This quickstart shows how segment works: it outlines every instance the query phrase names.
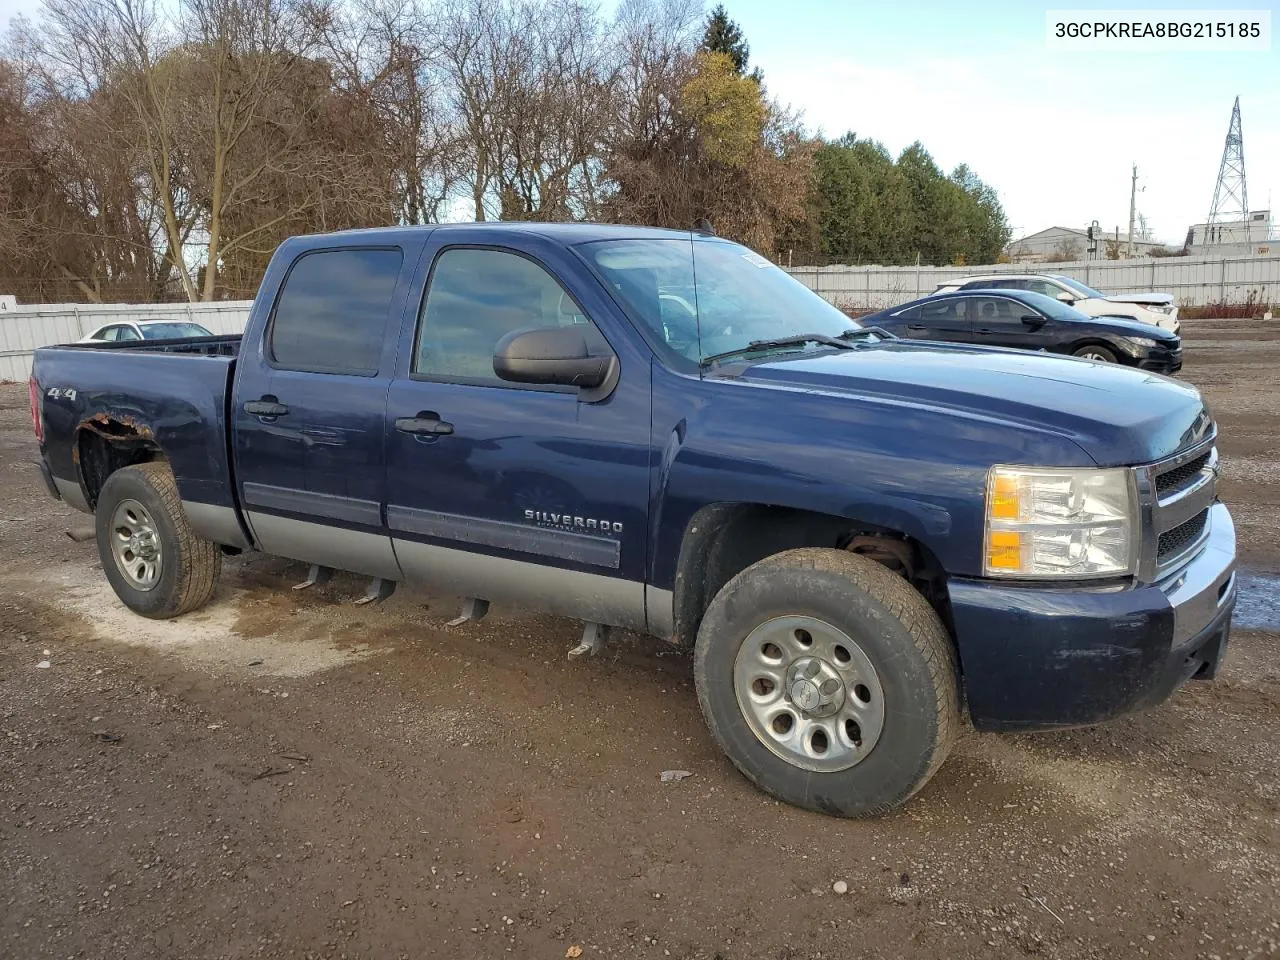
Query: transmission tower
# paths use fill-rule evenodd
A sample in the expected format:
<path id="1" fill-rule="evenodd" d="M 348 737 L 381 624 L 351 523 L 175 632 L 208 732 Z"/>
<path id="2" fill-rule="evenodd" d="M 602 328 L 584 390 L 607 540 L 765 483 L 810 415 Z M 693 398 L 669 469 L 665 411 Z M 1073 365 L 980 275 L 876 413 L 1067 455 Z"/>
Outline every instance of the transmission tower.
<path id="1" fill-rule="evenodd" d="M 1211 225 L 1231 220 L 1246 220 L 1249 212 L 1243 151 L 1239 97 L 1237 96 L 1234 104 L 1210 213 L 1207 222 Z"/>

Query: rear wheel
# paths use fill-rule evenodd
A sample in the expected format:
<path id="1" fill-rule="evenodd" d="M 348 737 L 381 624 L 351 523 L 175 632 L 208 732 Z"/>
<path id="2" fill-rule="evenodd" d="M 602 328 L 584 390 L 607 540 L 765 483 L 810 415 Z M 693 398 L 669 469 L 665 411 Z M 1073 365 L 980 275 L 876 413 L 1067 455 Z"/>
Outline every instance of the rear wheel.
<path id="1" fill-rule="evenodd" d="M 219 546 L 194 534 L 189 525 L 171 472 L 166 463 L 153 462 L 127 467 L 112 473 L 101 489 L 95 511 L 96 538 L 104 572 L 120 600 L 134 612 L 155 619 L 168 619 L 196 609 L 211 599 L 222 562 Z"/>
<path id="2" fill-rule="evenodd" d="M 841 816 L 870 816 L 898 807 L 925 784 L 948 754 L 960 723 L 955 651 L 934 610 L 908 583 L 873 561 L 838 550 L 800 549 L 772 556 L 743 571 L 719 592 L 704 617 L 695 646 L 695 681 L 702 710 L 715 739 L 738 768 L 762 789 L 794 805 Z"/>
<path id="3" fill-rule="evenodd" d="M 1108 348 L 1094 345 L 1087 345 L 1079 348 L 1072 352 L 1074 356 L 1084 359 L 1093 360 L 1098 362 L 1117 363 L 1117 356 Z"/>

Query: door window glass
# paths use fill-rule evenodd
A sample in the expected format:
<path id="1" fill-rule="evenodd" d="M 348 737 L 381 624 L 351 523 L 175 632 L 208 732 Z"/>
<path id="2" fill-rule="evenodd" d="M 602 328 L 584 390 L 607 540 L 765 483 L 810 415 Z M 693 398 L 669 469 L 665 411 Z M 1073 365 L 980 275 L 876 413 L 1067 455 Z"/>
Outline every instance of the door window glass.
<path id="1" fill-rule="evenodd" d="M 372 376 L 377 373 L 393 297 L 403 259 L 399 249 L 348 249 L 304 254 L 292 266 L 276 304 L 270 335 L 270 353 L 278 367 L 312 372 Z"/>
<path id="2" fill-rule="evenodd" d="M 140 339 L 137 333 L 131 326 L 120 326 L 116 328 L 117 334 L 116 339 L 120 341 L 131 341 Z"/>
<path id="3" fill-rule="evenodd" d="M 949 298 L 936 303 L 928 303 L 921 306 L 920 311 L 920 319 L 926 326 L 950 326 L 963 320 L 964 301 L 960 298 Z"/>
<path id="4" fill-rule="evenodd" d="M 1038 293 L 1055 299 L 1060 295 L 1065 292 L 1062 288 L 1048 281 L 1040 280 L 1032 280 L 1027 283 L 1026 288 L 1032 292 Z"/>
<path id="5" fill-rule="evenodd" d="M 537 263 L 513 253 L 489 249 L 456 248 L 444 250 L 436 260 L 422 309 L 412 373 L 424 377 L 517 386 L 499 379 L 492 368 L 496 343 L 510 332 L 526 329 L 580 325 L 591 349 L 605 349 L 604 339 L 559 282 Z"/>
<path id="6" fill-rule="evenodd" d="M 1013 301 L 1002 298 L 983 298 L 973 298 L 970 304 L 971 314 L 977 322 L 985 324 L 1008 323 L 1014 321 L 1019 314 L 1015 313 L 1016 306 Z M 1025 312 L 1031 312 L 1030 308 L 1025 308 Z"/>

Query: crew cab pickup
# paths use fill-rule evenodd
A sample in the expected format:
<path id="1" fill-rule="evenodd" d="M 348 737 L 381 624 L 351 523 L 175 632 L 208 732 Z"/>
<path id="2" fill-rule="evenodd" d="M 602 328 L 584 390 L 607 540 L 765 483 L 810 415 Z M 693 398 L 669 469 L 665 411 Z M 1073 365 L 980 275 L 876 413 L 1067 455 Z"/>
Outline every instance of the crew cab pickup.
<path id="1" fill-rule="evenodd" d="M 707 234 L 615 226 L 481 223 L 359 231 L 288 239 L 272 258 L 242 337 L 68 345 L 37 350 L 31 384 L 32 415 L 51 492 L 95 517 L 102 568 L 124 605 L 147 617 L 175 617 L 211 600 L 222 555 L 255 549 L 312 564 L 309 583 L 339 569 L 372 577 L 368 598 L 384 597 L 397 582 L 418 582 L 464 597 L 469 616 L 482 616 L 492 599 L 584 620 L 586 651 L 612 626 L 645 631 L 692 650 L 696 694 L 715 740 L 748 778 L 783 800 L 838 815 L 869 815 L 898 807 L 931 777 L 965 721 L 983 730 L 1032 730 L 1093 723 L 1162 701 L 1188 678 L 1213 678 L 1225 650 L 1236 594 L 1234 525 L 1217 496 L 1216 427 L 1194 388 L 1165 378 L 1088 360 L 907 340 L 855 323 L 753 251 Z"/>

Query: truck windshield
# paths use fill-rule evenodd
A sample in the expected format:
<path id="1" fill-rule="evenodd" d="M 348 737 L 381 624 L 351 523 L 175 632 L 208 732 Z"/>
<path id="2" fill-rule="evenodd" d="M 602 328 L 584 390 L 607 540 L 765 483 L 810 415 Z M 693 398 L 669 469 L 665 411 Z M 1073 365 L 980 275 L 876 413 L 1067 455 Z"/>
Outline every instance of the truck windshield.
<path id="1" fill-rule="evenodd" d="M 707 357 L 741 350 L 756 341 L 781 341 L 803 334 L 820 334 L 833 339 L 860 326 L 777 266 L 745 247 L 723 240 L 695 236 L 691 239 L 635 239 L 589 242 L 578 248 L 641 323 L 647 327 L 652 339 L 676 366 L 690 370 Z M 818 341 L 777 347 L 779 351 L 832 349 Z"/>

